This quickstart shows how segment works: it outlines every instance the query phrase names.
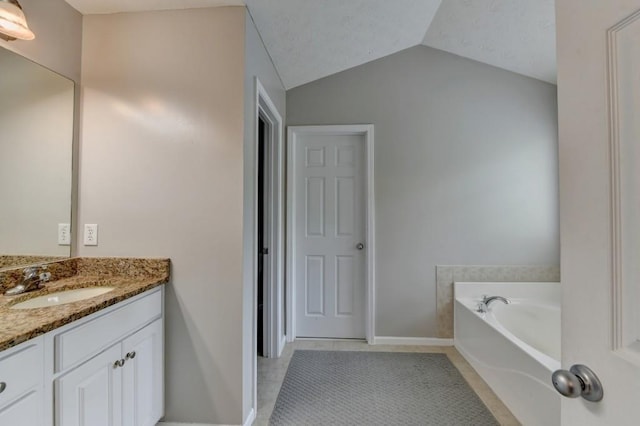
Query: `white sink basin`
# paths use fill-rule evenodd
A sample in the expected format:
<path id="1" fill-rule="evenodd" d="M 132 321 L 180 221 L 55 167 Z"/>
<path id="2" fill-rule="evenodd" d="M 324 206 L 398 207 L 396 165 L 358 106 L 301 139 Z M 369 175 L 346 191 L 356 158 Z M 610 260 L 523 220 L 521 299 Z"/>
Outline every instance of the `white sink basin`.
<path id="1" fill-rule="evenodd" d="M 33 298 L 20 303 L 18 303 L 10 307 L 12 309 L 28 309 L 49 307 L 61 305 L 87 299 L 101 295 L 113 290 L 113 287 L 91 287 L 89 288 L 85 288 L 56 292 Z"/>

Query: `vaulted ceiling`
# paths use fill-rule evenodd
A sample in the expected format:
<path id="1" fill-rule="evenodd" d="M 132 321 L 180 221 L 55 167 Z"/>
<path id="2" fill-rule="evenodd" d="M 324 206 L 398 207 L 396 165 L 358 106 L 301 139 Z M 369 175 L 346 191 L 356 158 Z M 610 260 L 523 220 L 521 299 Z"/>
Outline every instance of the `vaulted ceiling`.
<path id="1" fill-rule="evenodd" d="M 555 0 L 443 0 L 436 17 L 427 31 L 423 44 L 442 50 L 552 83 L 556 83 L 556 65 Z"/>
<path id="2" fill-rule="evenodd" d="M 552 83 L 556 80 L 555 38 L 555 0 L 267 0 L 65 0 L 83 14 L 110 13 L 238 5 L 247 5 L 251 14 L 286 88 L 292 88 L 414 46 L 422 44 Z"/>

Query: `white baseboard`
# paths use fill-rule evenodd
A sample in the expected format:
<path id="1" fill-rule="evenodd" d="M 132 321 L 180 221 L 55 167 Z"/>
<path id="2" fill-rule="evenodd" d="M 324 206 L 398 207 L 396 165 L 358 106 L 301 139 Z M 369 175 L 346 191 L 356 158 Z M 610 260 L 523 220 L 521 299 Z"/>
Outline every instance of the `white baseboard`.
<path id="1" fill-rule="evenodd" d="M 256 418 L 256 412 L 254 408 L 252 408 L 243 425 L 244 426 L 251 426 L 255 420 Z"/>
<path id="2" fill-rule="evenodd" d="M 397 345 L 420 346 L 454 346 L 454 339 L 434 338 L 427 338 L 405 337 L 394 337 L 374 336 L 373 340 L 371 344 L 376 345 Z"/>
<path id="3" fill-rule="evenodd" d="M 160 422 L 155 425 L 158 426 L 234 426 L 232 425 L 223 425 L 211 424 L 193 423 L 171 422 Z M 251 426 L 256 418 L 255 410 L 252 408 L 246 420 L 242 426 Z"/>
<path id="4" fill-rule="evenodd" d="M 160 422 L 155 425 L 157 426 L 223 426 L 221 425 L 208 424 L 196 423 L 186 423 L 166 422 Z"/>

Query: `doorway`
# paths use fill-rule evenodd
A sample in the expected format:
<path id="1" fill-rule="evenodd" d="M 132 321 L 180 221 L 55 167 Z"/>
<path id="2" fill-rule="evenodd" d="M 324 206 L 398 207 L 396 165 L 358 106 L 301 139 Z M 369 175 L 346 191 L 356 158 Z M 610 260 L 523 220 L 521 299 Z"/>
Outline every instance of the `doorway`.
<path id="1" fill-rule="evenodd" d="M 252 341 L 246 355 L 251 357 L 252 406 L 254 415 L 257 411 L 257 371 L 258 357 L 279 358 L 286 343 L 285 329 L 284 250 L 285 227 L 284 214 L 284 158 L 283 121 L 277 109 L 259 80 L 255 77 L 255 107 L 253 117 L 253 135 L 251 144 L 246 152 L 251 158 L 252 167 L 245 168 L 245 178 L 248 182 L 249 206 L 246 213 L 252 224 L 246 246 L 247 261 L 246 270 L 251 272 L 246 282 L 251 281 L 252 308 L 249 320 Z"/>
<path id="2" fill-rule="evenodd" d="M 266 327 L 265 329 L 265 318 L 266 312 L 264 304 L 265 286 L 269 284 L 268 275 L 265 270 L 265 258 L 268 254 L 269 240 L 268 242 L 270 224 L 269 224 L 265 215 L 265 208 L 268 204 L 269 192 L 266 166 L 268 168 L 268 162 L 265 156 L 268 151 L 266 133 L 266 124 L 261 116 L 258 116 L 258 165 L 257 176 L 258 180 L 257 185 L 257 280 L 256 284 L 257 290 L 257 313 L 256 317 L 257 337 L 257 352 L 258 356 L 265 356 L 266 352 L 264 348 Z"/>
<path id="3" fill-rule="evenodd" d="M 254 353 L 257 361 L 257 355 L 270 358 L 279 356 L 286 342 L 284 324 L 284 188 L 283 168 L 284 156 L 284 148 L 282 138 L 282 120 L 266 91 L 256 78 L 255 142 L 254 149 L 255 157 L 253 182 L 255 186 L 253 191 L 254 225 L 252 256 L 254 268 L 254 310 L 253 327 Z"/>

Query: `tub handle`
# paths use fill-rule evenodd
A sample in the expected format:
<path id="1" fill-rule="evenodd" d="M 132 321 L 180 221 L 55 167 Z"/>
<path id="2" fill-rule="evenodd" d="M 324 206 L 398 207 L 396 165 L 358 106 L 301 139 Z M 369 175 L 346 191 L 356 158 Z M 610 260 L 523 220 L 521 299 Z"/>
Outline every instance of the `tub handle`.
<path id="1" fill-rule="evenodd" d="M 552 383 L 556 390 L 562 395 L 571 398 L 576 398 L 580 396 L 589 401 L 596 402 L 603 400 L 603 387 L 597 375 L 590 369 L 584 365 L 576 364 L 571 367 L 569 371 L 565 370 L 556 370 L 552 375 Z"/>

